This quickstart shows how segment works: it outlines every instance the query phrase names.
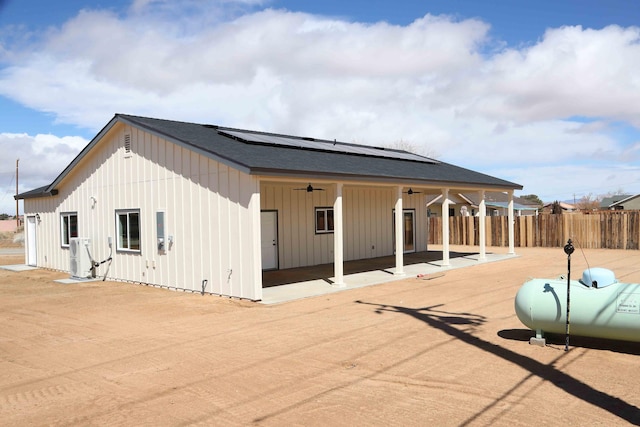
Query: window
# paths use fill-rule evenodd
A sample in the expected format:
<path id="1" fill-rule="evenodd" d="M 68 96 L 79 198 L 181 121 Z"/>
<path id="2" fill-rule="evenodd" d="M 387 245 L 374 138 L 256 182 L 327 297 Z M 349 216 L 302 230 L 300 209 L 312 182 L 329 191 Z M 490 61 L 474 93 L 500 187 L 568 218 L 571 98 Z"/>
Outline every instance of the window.
<path id="1" fill-rule="evenodd" d="M 333 208 L 315 208 L 315 223 L 316 233 L 333 233 L 334 229 L 334 213 Z"/>
<path id="2" fill-rule="evenodd" d="M 70 241 L 71 238 L 78 237 L 78 227 L 77 212 L 68 212 L 66 213 L 61 213 L 61 237 L 62 247 L 69 247 Z"/>
<path id="3" fill-rule="evenodd" d="M 139 210 L 129 210 L 125 211 L 116 211 L 116 223 L 118 240 L 117 243 L 117 249 L 125 251 L 140 251 L 140 214 Z"/>

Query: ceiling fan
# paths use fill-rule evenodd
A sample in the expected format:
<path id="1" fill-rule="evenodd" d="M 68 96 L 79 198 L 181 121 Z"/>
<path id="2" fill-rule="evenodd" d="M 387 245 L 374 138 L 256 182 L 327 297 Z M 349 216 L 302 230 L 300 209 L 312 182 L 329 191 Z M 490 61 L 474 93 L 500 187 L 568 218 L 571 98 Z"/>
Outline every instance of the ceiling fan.
<path id="1" fill-rule="evenodd" d="M 414 194 L 418 194 L 422 192 L 418 191 L 413 191 L 412 188 L 408 188 L 410 189 L 406 192 L 405 193 L 410 195 Z"/>
<path id="2" fill-rule="evenodd" d="M 309 192 L 318 191 L 326 191 L 322 188 L 314 188 L 310 183 L 307 187 L 303 188 L 296 188 L 293 190 L 305 191 L 311 193 Z"/>

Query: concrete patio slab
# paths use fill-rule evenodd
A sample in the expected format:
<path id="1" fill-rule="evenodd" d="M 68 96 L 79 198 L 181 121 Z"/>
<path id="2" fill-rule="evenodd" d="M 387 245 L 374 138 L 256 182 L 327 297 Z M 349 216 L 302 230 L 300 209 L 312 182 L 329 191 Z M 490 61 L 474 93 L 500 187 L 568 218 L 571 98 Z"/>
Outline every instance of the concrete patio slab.
<path id="1" fill-rule="evenodd" d="M 491 262 L 501 261 L 516 258 L 516 254 L 500 254 L 488 253 L 483 261 L 478 254 L 469 254 L 453 257 L 449 260 L 449 266 L 443 266 L 443 261 L 439 260 L 405 265 L 403 269 L 404 274 L 396 274 L 396 268 L 386 268 L 348 274 L 344 274 L 344 286 L 334 285 L 335 277 L 330 277 L 285 284 L 263 288 L 262 304 L 277 304 L 299 299 L 312 297 L 395 281 L 403 280 L 409 277 L 415 277 L 422 276 L 426 278 L 438 276 L 442 273 L 452 269 L 464 268 Z M 319 267 L 326 270 L 326 267 Z"/>
<path id="2" fill-rule="evenodd" d="M 26 271 L 33 270 L 37 269 L 37 267 L 30 266 L 22 264 L 23 265 L 6 265 L 0 266 L 0 268 L 6 270 L 16 272 Z"/>

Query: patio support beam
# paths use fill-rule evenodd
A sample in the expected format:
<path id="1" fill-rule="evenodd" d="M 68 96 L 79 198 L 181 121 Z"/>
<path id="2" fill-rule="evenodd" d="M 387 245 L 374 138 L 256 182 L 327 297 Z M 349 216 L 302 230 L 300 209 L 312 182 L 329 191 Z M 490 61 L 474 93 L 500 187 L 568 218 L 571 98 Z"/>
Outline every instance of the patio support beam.
<path id="1" fill-rule="evenodd" d="M 508 190 L 508 219 L 509 225 L 508 223 L 509 246 L 509 254 L 515 254 L 514 243 L 514 209 L 513 190 Z"/>
<path id="2" fill-rule="evenodd" d="M 484 190 L 480 190 L 478 195 L 480 200 L 479 205 L 479 248 L 480 246 L 479 260 L 486 260 L 486 205 L 485 196 L 486 194 Z"/>
<path id="3" fill-rule="evenodd" d="M 450 260 L 449 237 L 449 206 L 450 202 L 449 197 L 449 190 L 449 188 L 442 189 L 442 252 L 443 259 L 442 266 L 450 266 L 449 258 Z"/>
<path id="4" fill-rule="evenodd" d="M 340 287 L 345 287 L 343 269 L 344 258 L 343 253 L 344 244 L 343 239 L 343 208 L 342 201 L 343 183 L 336 183 L 336 196 L 334 202 L 334 252 L 334 281 L 333 286 Z"/>
<path id="5" fill-rule="evenodd" d="M 397 186 L 396 189 L 395 218 L 395 257 L 396 263 L 394 275 L 404 275 L 403 262 L 404 245 L 403 230 L 403 221 L 404 215 L 403 213 L 402 186 Z"/>
<path id="6" fill-rule="evenodd" d="M 261 207 L 260 181 L 257 177 L 252 179 L 253 191 L 249 203 L 249 208 L 251 219 L 252 232 L 250 234 L 252 241 L 252 251 L 251 258 L 252 258 L 254 282 L 253 297 L 254 300 L 262 300 L 262 261 L 261 238 Z"/>

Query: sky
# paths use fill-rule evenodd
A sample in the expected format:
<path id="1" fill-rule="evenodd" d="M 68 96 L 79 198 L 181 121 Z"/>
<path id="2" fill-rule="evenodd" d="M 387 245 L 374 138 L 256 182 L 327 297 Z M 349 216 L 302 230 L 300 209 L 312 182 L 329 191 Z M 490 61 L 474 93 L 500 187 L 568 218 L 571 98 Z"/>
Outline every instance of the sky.
<path id="1" fill-rule="evenodd" d="M 16 162 L 19 158 L 19 193 L 50 184 L 111 118 L 119 113 L 236 127 L 379 146 L 403 146 L 439 160 L 515 182 L 525 187 L 515 195 L 535 194 L 545 202 L 578 200 L 616 193 L 640 194 L 640 0 L 539 0 L 531 2 L 508 0 L 361 1 L 245 0 L 0 0 L 0 213 L 15 214 Z"/>

